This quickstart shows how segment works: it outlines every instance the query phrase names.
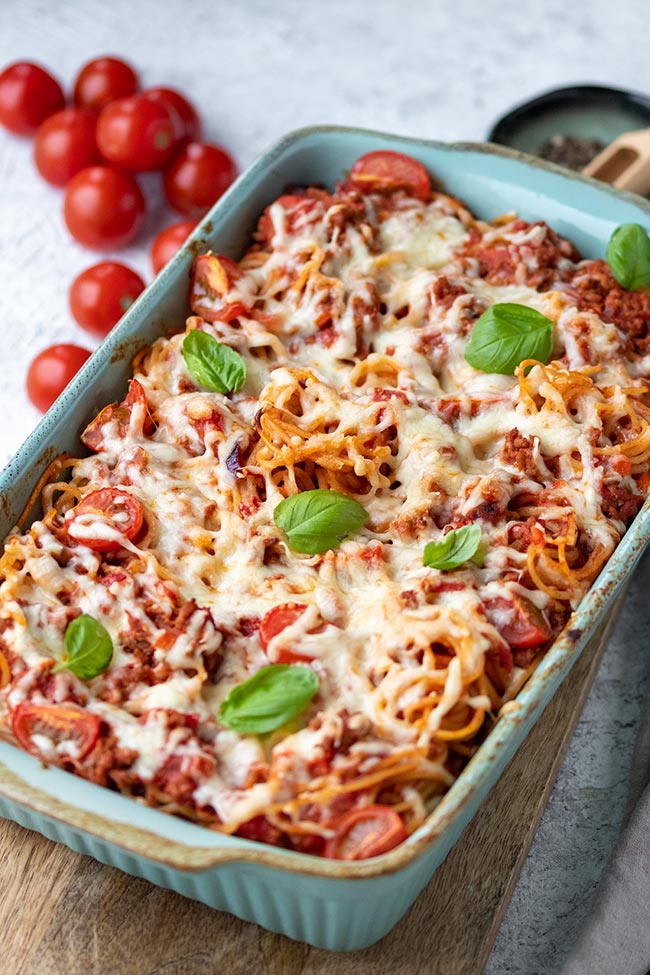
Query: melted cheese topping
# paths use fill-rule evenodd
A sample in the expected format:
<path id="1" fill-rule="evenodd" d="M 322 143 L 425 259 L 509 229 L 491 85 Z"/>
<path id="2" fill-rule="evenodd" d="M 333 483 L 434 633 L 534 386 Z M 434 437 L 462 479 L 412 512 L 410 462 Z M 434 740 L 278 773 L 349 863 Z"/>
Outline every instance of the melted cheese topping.
<path id="1" fill-rule="evenodd" d="M 405 195 L 369 196 L 343 191 L 282 198 L 268 210 L 260 239 L 237 268 L 208 255 L 196 263 L 189 328 L 201 328 L 243 355 L 248 376 L 241 392 L 226 396 L 199 388 L 182 357 L 183 334 L 159 339 L 139 361 L 126 403 L 105 409 L 85 434 L 96 453 L 73 463 L 70 487 L 61 486 L 43 520 L 7 539 L 0 588 L 0 646 L 13 676 L 0 695 L 0 722 L 41 758 L 227 831 L 265 814 L 263 839 L 329 836 L 335 810 L 370 802 L 396 805 L 414 828 L 475 749 L 476 734 L 514 694 L 588 588 L 641 502 L 639 477 L 647 468 L 645 388 L 637 362 L 632 370 L 616 328 L 574 307 L 566 283 L 574 266 L 561 245 L 550 267 L 542 261 L 549 228 L 508 218 L 486 226 L 442 193 L 426 204 Z M 526 304 L 554 321 L 554 361 L 516 377 L 479 373 L 463 357 L 473 324 L 488 305 L 504 301 Z M 237 734 L 219 724 L 219 706 L 235 686 L 286 655 L 317 672 L 321 690 L 293 724 L 261 738 Z M 310 557 L 294 552 L 273 521 L 274 508 L 286 495 L 319 486 L 355 496 L 369 512 L 368 524 L 327 553 Z M 51 667 L 63 658 L 66 626 L 79 612 L 92 615 L 107 627 L 116 650 L 109 668 L 89 683 Z M 425 545 L 466 524 L 480 524 L 483 542 L 475 559 L 450 573 L 423 565 Z M 124 519 L 74 510 L 82 496 L 107 487 L 130 493 L 143 508 L 146 532 L 130 539 Z M 288 602 L 302 608 L 289 625 L 263 644 L 258 626 L 268 613 Z M 63 705 L 100 723 L 97 742 L 86 748 L 77 723 L 48 720 Z M 548 270 L 545 287 L 531 283 Z"/>

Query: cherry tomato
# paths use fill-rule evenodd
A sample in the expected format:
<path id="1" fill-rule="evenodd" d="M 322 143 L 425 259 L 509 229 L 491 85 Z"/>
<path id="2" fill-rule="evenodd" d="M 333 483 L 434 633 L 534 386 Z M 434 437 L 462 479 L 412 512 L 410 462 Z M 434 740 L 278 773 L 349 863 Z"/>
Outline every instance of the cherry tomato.
<path id="1" fill-rule="evenodd" d="M 51 75 L 38 65 L 28 62 L 17 62 L 4 69 L 0 75 L 0 123 L 15 134 L 28 135 L 34 133 L 46 118 L 63 108 L 65 101 L 63 91 L 58 83 Z"/>
<path id="2" fill-rule="evenodd" d="M 552 635 L 550 626 L 543 613 L 528 599 L 514 595 L 508 599 L 499 597 L 485 602 L 488 617 L 510 647 L 517 649 L 529 649 L 537 647 L 548 641 Z"/>
<path id="3" fill-rule="evenodd" d="M 111 261 L 106 261 L 93 265 L 82 272 L 73 280 L 69 293 L 69 303 L 73 317 L 81 327 L 94 334 L 103 337 L 112 329 L 146 286 L 138 274 L 123 264 Z"/>
<path id="4" fill-rule="evenodd" d="M 75 521 L 82 516 L 97 515 L 104 521 L 112 522 L 114 528 L 131 541 L 137 537 L 143 526 L 143 509 L 139 501 L 128 492 L 112 488 L 105 488 L 88 493 L 73 510 L 71 519 L 67 525 L 67 531 L 71 538 L 96 551 L 107 553 L 119 550 L 122 546 L 120 540 L 104 537 L 88 537 L 83 530 L 75 525 Z M 83 525 L 88 525 L 85 517 Z"/>
<path id="5" fill-rule="evenodd" d="M 176 127 L 176 139 L 178 143 L 186 141 L 199 141 L 201 137 L 201 123 L 197 112 L 192 104 L 179 92 L 174 89 L 163 87 L 155 87 L 142 92 L 146 97 L 157 102 L 171 111 Z"/>
<path id="6" fill-rule="evenodd" d="M 172 258 L 182 246 L 187 238 L 198 224 L 193 220 L 185 220 L 173 224 L 166 228 L 155 238 L 150 251 L 151 261 L 154 274 L 158 274 L 162 269 Z"/>
<path id="7" fill-rule="evenodd" d="M 362 156 L 354 163 L 349 178 L 351 183 L 364 192 L 390 192 L 397 189 L 404 189 L 413 196 L 424 201 L 429 199 L 431 188 L 429 175 L 423 165 L 411 157 L 397 152 L 384 150 L 371 152 Z"/>
<path id="8" fill-rule="evenodd" d="M 407 833 L 401 818 L 393 808 L 383 805 L 368 805 L 353 809 L 344 814 L 335 825 L 335 835 L 326 841 L 323 854 L 326 858 L 350 860 L 364 859 L 385 853 L 392 849 L 407 838 Z"/>
<path id="9" fill-rule="evenodd" d="M 258 224 L 257 235 L 266 245 L 271 246 L 275 232 L 270 212 L 271 206 L 278 205 L 285 211 L 284 223 L 288 233 L 293 233 L 298 223 L 305 220 L 306 215 L 318 206 L 318 201 L 312 198 L 291 194 L 293 195 L 282 195 L 266 208 Z"/>
<path id="10" fill-rule="evenodd" d="M 237 169 L 233 160 L 227 152 L 218 146 L 193 142 L 183 147 L 165 171 L 163 181 L 165 193 L 170 204 L 180 213 L 191 218 L 198 218 L 204 215 L 234 180 L 237 174 Z"/>
<path id="11" fill-rule="evenodd" d="M 194 312 L 210 322 L 233 320 L 241 315 L 250 316 L 250 310 L 242 301 L 227 302 L 215 308 L 213 299 L 218 298 L 224 299 L 232 286 L 242 275 L 242 270 L 235 262 L 224 256 L 210 253 L 200 255 L 195 259 L 192 270 L 190 290 L 190 304 Z"/>
<path id="12" fill-rule="evenodd" d="M 74 177 L 67 187 L 64 202 L 64 218 L 70 233 L 78 242 L 95 249 L 118 248 L 128 243 L 138 232 L 145 212 L 144 197 L 134 177 L 130 174 L 109 166 L 94 166 L 83 170 Z"/>
<path id="13" fill-rule="evenodd" d="M 44 179 L 55 186 L 65 186 L 79 171 L 102 161 L 95 138 L 97 121 L 96 114 L 88 109 L 76 108 L 66 108 L 49 117 L 38 129 L 34 145 L 34 158 L 37 169 Z"/>
<path id="14" fill-rule="evenodd" d="M 91 751 L 98 738 L 101 724 L 99 716 L 70 704 L 39 705 L 22 701 L 14 711 L 12 717 L 12 731 L 20 746 L 33 755 L 47 760 L 50 756 L 42 753 L 33 740 L 34 734 L 48 738 L 54 746 L 64 742 L 74 742 L 77 747 L 76 758 L 81 759 Z"/>
<path id="15" fill-rule="evenodd" d="M 144 96 L 133 96 L 113 101 L 101 111 L 97 126 L 97 143 L 102 154 L 110 163 L 135 171 L 149 171 L 164 168 L 177 144 L 176 127 L 167 107 Z"/>
<path id="16" fill-rule="evenodd" d="M 138 90 L 139 84 L 137 74 L 127 62 L 111 57 L 101 57 L 91 61 L 82 68 L 75 82 L 73 94 L 74 102 L 77 106 L 89 108 L 99 111 L 114 100 L 132 95 Z"/>
<path id="17" fill-rule="evenodd" d="M 259 636 L 262 647 L 266 653 L 270 641 L 287 627 L 296 622 L 302 615 L 308 607 L 304 604 L 292 603 L 286 603 L 275 606 L 262 618 L 259 628 Z M 274 663 L 289 664 L 314 659 L 308 655 L 282 646 L 277 653 L 274 659 Z M 321 624 L 309 632 L 320 632 L 323 628 L 323 624 Z"/>
<path id="18" fill-rule="evenodd" d="M 29 367 L 26 382 L 28 396 L 35 407 L 42 412 L 46 412 L 90 356 L 92 352 L 73 344 L 56 344 L 45 349 L 36 356 Z"/>
<path id="19" fill-rule="evenodd" d="M 98 452 L 104 448 L 104 437 L 106 429 L 110 429 L 113 436 L 124 438 L 127 434 L 132 421 L 133 407 L 142 406 L 140 413 L 142 420 L 141 432 L 147 437 L 155 431 L 155 425 L 148 411 L 148 405 L 145 391 L 142 386 L 136 379 L 130 381 L 128 394 L 122 403 L 112 403 L 105 407 L 83 432 L 81 436 L 82 441 L 91 449 Z"/>

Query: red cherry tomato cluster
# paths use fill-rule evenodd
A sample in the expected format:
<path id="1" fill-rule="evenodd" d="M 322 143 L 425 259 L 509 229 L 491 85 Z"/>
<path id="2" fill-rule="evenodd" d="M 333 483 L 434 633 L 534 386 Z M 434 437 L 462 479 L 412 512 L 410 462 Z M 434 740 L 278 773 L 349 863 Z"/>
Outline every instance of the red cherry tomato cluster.
<path id="1" fill-rule="evenodd" d="M 113 57 L 100 57 L 83 66 L 73 85 L 72 105 L 68 106 L 61 85 L 41 66 L 27 62 L 14 63 L 0 72 L 0 124 L 17 135 L 34 135 L 34 162 L 39 173 L 50 184 L 65 189 L 63 208 L 65 224 L 74 239 L 90 249 L 101 250 L 125 247 L 138 233 L 144 221 L 146 203 L 135 173 L 162 170 L 164 192 L 170 205 L 186 219 L 167 228 L 152 242 L 151 257 L 154 275 L 171 259 L 201 218 L 238 175 L 236 165 L 226 149 L 201 142 L 201 119 L 191 102 L 177 90 L 162 86 L 141 90 L 138 75 L 127 62 Z M 123 264 L 107 260 L 85 270 L 74 280 L 70 292 L 70 310 L 80 326 L 95 335 L 105 337 L 145 286 L 140 276 Z M 36 407 L 45 412 L 91 353 L 77 345 L 63 344 L 44 349 L 31 364 L 27 380 L 28 395 Z"/>

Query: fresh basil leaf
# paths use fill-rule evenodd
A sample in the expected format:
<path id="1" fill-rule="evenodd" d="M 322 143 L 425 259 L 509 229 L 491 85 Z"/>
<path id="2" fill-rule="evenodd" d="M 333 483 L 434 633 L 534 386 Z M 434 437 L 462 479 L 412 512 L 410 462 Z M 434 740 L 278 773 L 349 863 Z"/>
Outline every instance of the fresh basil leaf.
<path id="1" fill-rule="evenodd" d="M 275 508 L 273 516 L 276 525 L 287 534 L 291 548 L 295 551 L 307 554 L 318 554 L 335 548 L 346 536 L 360 528 L 368 519 L 368 514 L 360 503 L 349 497 L 336 491 L 317 489 L 299 493 L 285 499 Z"/>
<path id="2" fill-rule="evenodd" d="M 481 544 L 481 528 L 476 523 L 449 531 L 440 541 L 430 542 L 425 546 L 423 561 L 424 566 L 436 568 L 442 570 L 451 570 L 457 568 L 473 558 L 476 554 Z"/>
<path id="3" fill-rule="evenodd" d="M 211 334 L 193 328 L 184 339 L 182 349 L 184 359 L 190 373 L 195 380 L 208 389 L 224 394 L 231 392 L 238 392 L 244 384 L 246 377 L 246 367 L 242 356 L 230 347 L 218 342 Z"/>
<path id="4" fill-rule="evenodd" d="M 220 706 L 219 719 L 222 724 L 238 732 L 254 734 L 263 734 L 274 730 L 292 719 L 305 709 L 319 688 L 319 681 L 315 672 L 308 667 L 300 665 L 274 664 L 264 667 L 248 680 L 232 689 Z"/>
<path id="5" fill-rule="evenodd" d="M 72 671 L 76 676 L 85 681 L 90 680 L 102 673 L 109 666 L 113 653 L 113 645 L 109 633 L 102 624 L 91 616 L 84 614 L 71 621 L 65 632 L 66 660 L 53 668 L 53 673 L 66 669 Z"/>
<path id="6" fill-rule="evenodd" d="M 614 276 L 622 287 L 630 291 L 635 291 L 646 286 L 650 286 L 650 238 L 645 228 L 638 224 L 623 224 L 616 228 L 612 234 L 607 249 L 607 258 Z"/>
<path id="7" fill-rule="evenodd" d="M 525 359 L 535 359 L 547 364 L 552 350 L 553 322 L 535 309 L 517 303 L 497 303 L 488 308 L 474 325 L 464 356 L 467 362 L 475 368 L 484 372 L 513 375 L 518 365 Z"/>

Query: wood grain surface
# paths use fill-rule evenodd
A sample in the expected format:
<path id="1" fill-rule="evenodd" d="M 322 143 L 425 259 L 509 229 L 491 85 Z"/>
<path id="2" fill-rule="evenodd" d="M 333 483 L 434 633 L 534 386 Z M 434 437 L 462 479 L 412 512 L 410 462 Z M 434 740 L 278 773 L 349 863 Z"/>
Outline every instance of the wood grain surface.
<path id="1" fill-rule="evenodd" d="M 6 821 L 0 821 L 0 928 L 2 932 L 0 972 L 8 975 L 300 975 L 480 975 L 590 687 L 617 613 L 611 612 L 606 630 L 589 645 L 475 818 L 401 923 L 380 943 L 364 951 L 347 954 L 324 952 L 276 935 L 98 863 Z"/>

